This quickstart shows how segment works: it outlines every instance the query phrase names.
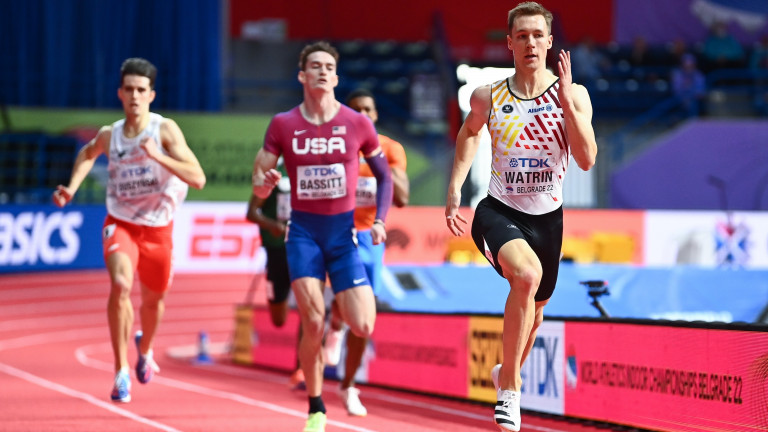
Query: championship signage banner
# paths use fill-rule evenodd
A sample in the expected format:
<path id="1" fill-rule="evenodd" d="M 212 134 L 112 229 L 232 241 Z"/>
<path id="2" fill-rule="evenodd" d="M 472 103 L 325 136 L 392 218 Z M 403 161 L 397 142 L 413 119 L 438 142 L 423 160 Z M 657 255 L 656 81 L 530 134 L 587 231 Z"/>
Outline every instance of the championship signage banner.
<path id="1" fill-rule="evenodd" d="M 567 322 L 565 327 L 567 368 L 565 415 L 627 425 L 652 430 L 709 430 L 754 431 L 768 429 L 768 333 L 760 331 L 719 330 L 632 324 Z"/>
<path id="2" fill-rule="evenodd" d="M 0 211 L 0 273 L 23 272 L 46 270 L 90 269 L 104 267 L 101 237 L 102 228 L 106 213 L 104 206 L 69 206 L 64 208 L 40 205 L 3 205 Z"/>
<path id="3" fill-rule="evenodd" d="M 247 203 L 223 202 L 186 202 L 178 209 L 174 219 L 173 239 L 174 243 L 174 267 L 176 272 L 217 273 L 260 273 L 264 271 L 266 260 L 266 254 L 261 246 L 261 239 L 259 226 L 246 220 Z"/>

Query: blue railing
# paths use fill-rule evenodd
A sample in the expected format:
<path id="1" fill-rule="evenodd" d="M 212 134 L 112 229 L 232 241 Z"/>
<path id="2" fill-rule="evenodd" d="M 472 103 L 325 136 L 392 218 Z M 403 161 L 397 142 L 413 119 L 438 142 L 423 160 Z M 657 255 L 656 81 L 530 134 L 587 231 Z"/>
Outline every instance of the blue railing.
<path id="1" fill-rule="evenodd" d="M 9 134 L 0 134 L 0 203 L 14 202 L 20 204 L 49 203 L 51 195 L 58 184 L 68 184 L 79 143 L 76 138 L 69 136 L 54 136 L 32 133 L 11 133 Z M 78 200 L 89 202 L 95 199 L 94 191 L 89 182 L 85 182 L 78 195 Z"/>

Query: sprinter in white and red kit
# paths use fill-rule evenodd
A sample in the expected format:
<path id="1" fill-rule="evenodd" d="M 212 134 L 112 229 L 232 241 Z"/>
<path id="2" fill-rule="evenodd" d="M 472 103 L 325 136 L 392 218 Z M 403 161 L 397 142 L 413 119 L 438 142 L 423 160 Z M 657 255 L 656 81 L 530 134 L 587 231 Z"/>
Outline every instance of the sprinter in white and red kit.
<path id="1" fill-rule="evenodd" d="M 111 282 L 107 311 L 115 368 L 115 379 L 110 397 L 115 402 L 129 402 L 131 386 L 127 353 L 134 317 L 130 296 L 134 281 L 134 273 L 138 271 L 142 299 L 140 310 L 141 330 L 134 335 L 138 356 L 135 369 L 138 382 L 146 384 L 159 369 L 153 358 L 153 341 L 164 311 L 164 300 L 172 280 L 172 235 L 174 214 L 186 197 L 189 185 L 201 190 L 207 179 L 195 155 L 188 146 L 181 130 L 174 121 L 149 111 L 149 107 L 155 96 L 154 86 L 157 70 L 149 61 L 139 58 L 129 58 L 121 66 L 121 82 L 117 93 L 126 117 L 100 129 L 96 137 L 81 149 L 75 161 L 68 186 L 59 185 L 53 195 L 53 202 L 60 207 L 70 202 L 99 155 L 107 154 L 109 175 L 106 200 L 107 214 L 102 231 L 103 255 Z"/>

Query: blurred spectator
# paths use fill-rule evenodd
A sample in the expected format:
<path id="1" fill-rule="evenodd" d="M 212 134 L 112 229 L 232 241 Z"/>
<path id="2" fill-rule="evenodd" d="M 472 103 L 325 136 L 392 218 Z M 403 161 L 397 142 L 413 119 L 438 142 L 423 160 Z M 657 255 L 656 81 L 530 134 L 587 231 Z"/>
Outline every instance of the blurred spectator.
<path id="1" fill-rule="evenodd" d="M 701 106 L 706 93 L 706 86 L 704 74 L 698 69 L 695 57 L 691 54 L 685 54 L 682 58 L 680 65 L 672 71 L 671 78 L 673 95 L 679 102 L 683 113 L 685 117 L 698 117 L 701 113 Z"/>
<path id="2" fill-rule="evenodd" d="M 712 26 L 709 34 L 704 42 L 703 51 L 702 53 L 706 61 L 705 70 L 709 71 L 719 68 L 739 68 L 744 67 L 744 50 L 740 43 L 728 32 L 725 22 L 715 22 Z"/>
<path id="3" fill-rule="evenodd" d="M 595 84 L 598 79 L 602 77 L 604 72 L 610 67 L 610 60 L 597 50 L 591 37 L 587 36 L 571 51 L 573 82 L 582 84 L 588 87 Z"/>
<path id="4" fill-rule="evenodd" d="M 749 67 L 754 70 L 768 70 L 768 34 L 764 34 L 761 38 L 759 42 L 756 43 L 752 51 L 749 63 Z"/>
<path id="5" fill-rule="evenodd" d="M 666 68 L 659 68 L 665 64 L 666 59 L 665 53 L 662 48 L 650 46 L 647 41 L 643 36 L 637 36 L 634 39 L 627 56 L 628 63 L 634 68 L 636 78 L 650 82 L 654 82 L 660 78 L 660 70 L 664 70 L 663 76 L 666 80 L 668 73 Z"/>
<path id="6" fill-rule="evenodd" d="M 682 59 L 689 51 L 685 40 L 678 38 L 673 41 L 668 45 L 667 50 L 667 55 L 665 61 L 665 65 L 671 67 L 676 67 L 681 64 Z"/>
<path id="7" fill-rule="evenodd" d="M 763 115 L 768 115 L 768 34 L 764 34 L 761 38 L 759 42 L 755 44 L 750 57 L 749 64 L 750 69 L 755 73 L 755 78 L 754 82 L 755 88 L 755 97 L 754 102 L 756 110 Z"/>
<path id="8" fill-rule="evenodd" d="M 628 59 L 631 65 L 635 67 L 657 66 L 662 60 L 659 55 L 658 52 L 648 45 L 647 40 L 642 36 L 636 36 L 632 43 Z"/>

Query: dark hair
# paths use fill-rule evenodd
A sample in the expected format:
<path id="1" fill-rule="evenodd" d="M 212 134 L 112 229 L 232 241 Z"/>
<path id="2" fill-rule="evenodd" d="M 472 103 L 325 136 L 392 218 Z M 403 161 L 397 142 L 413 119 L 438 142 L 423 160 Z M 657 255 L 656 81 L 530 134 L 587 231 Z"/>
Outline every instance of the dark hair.
<path id="1" fill-rule="evenodd" d="M 150 88 L 154 90 L 154 86 L 157 73 L 156 67 L 150 62 L 142 58 L 128 58 L 123 63 L 120 70 L 121 74 L 121 86 L 125 75 L 136 75 L 149 78 L 150 84 Z"/>
<path id="2" fill-rule="evenodd" d="M 522 16 L 534 16 L 539 15 L 543 16 L 546 22 L 549 34 L 551 34 L 551 26 L 553 18 L 553 14 L 537 2 L 528 1 L 519 4 L 514 8 L 508 12 L 508 33 L 510 33 L 514 24 L 515 19 Z"/>
<path id="3" fill-rule="evenodd" d="M 305 46 L 302 50 L 299 56 L 299 66 L 301 71 L 305 70 L 306 63 L 307 57 L 311 54 L 315 52 L 321 51 L 326 52 L 332 56 L 337 63 L 339 59 L 339 54 L 337 50 L 329 43 L 325 41 L 320 41 Z"/>
<path id="4" fill-rule="evenodd" d="M 363 88 L 359 88 L 359 89 L 354 90 L 347 96 L 346 100 L 346 104 L 349 105 L 350 102 L 354 99 L 361 97 L 370 97 L 374 102 L 375 104 L 375 98 L 373 94 L 367 89 Z"/>

